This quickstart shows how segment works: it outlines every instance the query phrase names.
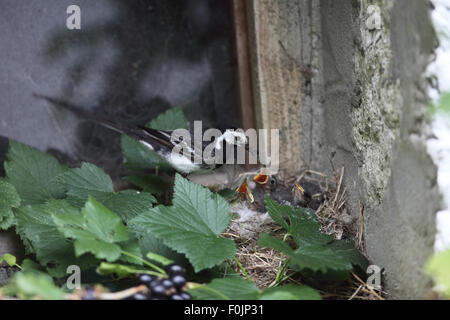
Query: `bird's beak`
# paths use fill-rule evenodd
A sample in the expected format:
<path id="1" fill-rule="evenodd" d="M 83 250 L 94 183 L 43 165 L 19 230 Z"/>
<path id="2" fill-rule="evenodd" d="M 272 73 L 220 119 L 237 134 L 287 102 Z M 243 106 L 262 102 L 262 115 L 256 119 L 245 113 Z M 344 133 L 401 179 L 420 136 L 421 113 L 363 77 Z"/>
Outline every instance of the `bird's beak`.
<path id="1" fill-rule="evenodd" d="M 244 181 L 241 185 L 241 186 L 236 189 L 236 192 L 240 194 L 242 197 L 247 198 L 249 199 L 250 203 L 254 203 L 254 198 L 250 190 L 247 186 L 247 183 L 245 179 Z"/>
<path id="2" fill-rule="evenodd" d="M 260 173 L 261 174 L 256 175 L 253 180 L 257 183 L 263 185 L 267 183 L 268 181 L 268 177 L 269 179 L 268 175 Z"/>
<path id="3" fill-rule="evenodd" d="M 303 187 L 301 187 L 299 183 L 296 182 L 294 186 L 294 190 L 297 191 L 297 190 L 300 191 L 301 194 L 304 195 L 304 191 Z"/>

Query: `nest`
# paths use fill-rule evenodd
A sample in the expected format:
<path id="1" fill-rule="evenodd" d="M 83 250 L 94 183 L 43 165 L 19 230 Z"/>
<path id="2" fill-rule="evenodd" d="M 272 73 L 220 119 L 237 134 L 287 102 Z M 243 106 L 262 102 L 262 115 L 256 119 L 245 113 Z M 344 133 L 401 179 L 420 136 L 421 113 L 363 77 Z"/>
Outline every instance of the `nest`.
<path id="1" fill-rule="evenodd" d="M 282 262 L 281 254 L 273 249 L 262 248 L 257 245 L 259 234 L 268 233 L 278 238 L 282 239 L 285 234 L 285 230 L 273 222 L 265 211 L 256 211 L 254 206 L 249 206 L 242 203 L 232 205 L 232 212 L 237 214 L 233 219 L 230 226 L 223 235 L 234 240 L 237 245 L 237 261 L 229 261 L 234 270 L 244 276 L 249 278 L 261 289 L 273 286 L 276 282 Z M 303 202 L 303 206 L 314 205 L 322 232 L 332 236 L 336 239 L 353 239 L 358 249 L 365 255 L 364 234 L 364 209 L 360 204 L 360 213 L 359 218 L 355 219 L 347 212 L 347 192 L 343 185 L 344 167 L 340 172 L 333 177 L 315 171 L 305 170 L 297 177 L 281 181 L 281 186 L 290 192 L 294 183 L 311 186 L 311 190 L 320 192 L 309 192 L 309 201 Z M 295 276 L 286 278 L 286 282 L 290 282 L 309 285 L 319 291 L 324 299 L 373 300 L 383 300 L 387 294 L 380 288 L 376 289 L 367 285 L 362 276 L 352 271 L 350 279 L 342 282 L 330 284 L 316 283 L 310 280 Z M 285 270 L 281 276 L 284 277 L 288 274 L 293 274 L 292 270 Z M 315 199 L 320 199 L 320 204 L 317 208 Z M 296 204 L 293 199 L 292 204 Z"/>

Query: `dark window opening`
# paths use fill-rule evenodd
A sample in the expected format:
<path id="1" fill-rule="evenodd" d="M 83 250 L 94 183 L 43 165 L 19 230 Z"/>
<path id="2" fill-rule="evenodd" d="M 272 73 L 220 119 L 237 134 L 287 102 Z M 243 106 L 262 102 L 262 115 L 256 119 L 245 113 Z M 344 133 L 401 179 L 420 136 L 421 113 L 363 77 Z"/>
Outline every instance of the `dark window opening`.
<path id="1" fill-rule="evenodd" d="M 51 0 L 35 2 L 28 2 L 9 0 L 0 5 L 0 28 L 4 31 L 0 41 L 2 56 L 0 63 L 0 107 L 1 115 L 0 136 L 11 138 L 46 151 L 52 150 L 63 161 L 77 163 L 81 161 L 91 162 L 101 167 L 114 176 L 115 170 L 122 165 L 119 135 L 93 124 L 77 120 L 74 116 L 61 112 L 33 98 L 32 93 L 36 92 L 62 98 L 131 124 L 143 124 L 165 110 L 177 106 L 183 109 L 189 120 L 202 120 L 204 127 L 241 127 L 233 19 L 231 1 L 193 0 L 188 1 L 170 0 L 104 0 L 100 1 L 80 0 L 75 3 L 81 8 L 81 30 L 67 30 L 66 25 L 66 8 L 74 2 L 63 0 Z"/>

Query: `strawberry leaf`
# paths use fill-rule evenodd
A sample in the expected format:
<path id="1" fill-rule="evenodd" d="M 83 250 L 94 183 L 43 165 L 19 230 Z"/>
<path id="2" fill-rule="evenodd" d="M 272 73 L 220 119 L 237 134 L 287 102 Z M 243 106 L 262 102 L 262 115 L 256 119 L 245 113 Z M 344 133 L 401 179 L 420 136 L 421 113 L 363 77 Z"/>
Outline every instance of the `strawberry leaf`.
<path id="1" fill-rule="evenodd" d="M 330 243 L 328 247 L 338 254 L 346 259 L 354 266 L 360 266 L 363 270 L 367 270 L 368 265 L 369 267 L 369 262 L 365 256 L 355 248 L 354 242 L 349 240 L 337 240 L 331 243 Z"/>
<path id="2" fill-rule="evenodd" d="M 159 206 L 152 209 L 131 220 L 130 224 L 136 228 L 144 228 L 160 239 L 168 246 L 176 251 L 185 254 L 193 266 L 196 272 L 219 264 L 223 261 L 234 257 L 236 249 L 233 240 L 220 238 L 219 234 L 224 231 L 230 222 L 231 218 L 229 205 L 224 199 L 208 190 L 183 178 L 177 174 L 175 180 L 173 207 Z"/>
<path id="3" fill-rule="evenodd" d="M 80 256 L 87 252 L 91 253 L 100 259 L 105 259 L 110 262 L 117 260 L 121 255 L 121 248 L 117 243 L 123 242 L 128 240 L 128 236 L 127 231 L 119 216 L 112 212 L 91 196 L 80 214 L 73 214 L 61 213 L 53 214 L 53 219 L 59 230 L 68 238 L 75 239 L 74 245 L 76 256 Z"/>
<path id="4" fill-rule="evenodd" d="M 43 265 L 49 265 L 48 270 L 54 277 L 61 277 L 66 275 L 66 269 L 68 265 L 76 264 L 83 268 L 92 265 L 95 259 L 91 256 L 82 257 L 77 259 L 74 254 L 73 243 L 65 238 L 59 231 L 52 218 L 52 214 L 57 214 L 78 215 L 79 211 L 64 200 L 51 200 L 44 204 L 22 207 L 17 210 L 17 223 L 16 230 L 24 243 L 29 253 L 34 253 L 38 261 Z"/>
<path id="5" fill-rule="evenodd" d="M 112 180 L 103 170 L 92 164 L 88 163 L 83 163 L 81 168 L 77 168 L 71 169 L 57 177 L 57 183 L 63 187 L 67 191 L 68 201 L 75 206 L 81 208 L 87 200 L 90 195 L 101 202 L 109 199 L 112 193 L 114 192 Z"/>
<path id="6" fill-rule="evenodd" d="M 315 290 L 305 285 L 300 285 L 288 284 L 286 285 L 277 287 L 273 287 L 264 289 L 259 298 L 259 300 L 321 300 L 320 294 Z"/>
<path id="7" fill-rule="evenodd" d="M 79 208 L 83 207 L 89 196 L 93 197 L 122 218 L 126 222 L 130 219 L 151 208 L 156 201 L 155 197 L 148 193 L 134 190 L 125 190 L 114 194 L 113 184 L 111 178 L 101 169 L 91 164 L 83 163 L 82 167 L 68 170 L 57 178 L 58 183 L 67 191 L 68 201 L 73 205 Z"/>
<path id="8" fill-rule="evenodd" d="M 55 182 L 55 178 L 60 174 L 64 172 L 69 168 L 60 164 L 56 159 L 49 155 L 38 150 L 14 141 L 10 139 L 10 147 L 7 156 L 8 160 L 4 164 L 7 180 L 10 183 L 16 188 L 17 192 L 22 200 L 22 205 L 33 204 L 40 204 L 50 199 L 59 199 L 65 197 L 64 189 Z"/>
<path id="9" fill-rule="evenodd" d="M 209 284 L 196 287 L 188 292 L 197 300 L 257 300 L 259 293 L 257 286 L 254 283 L 241 278 L 231 277 L 216 279 L 212 280 Z"/>
<path id="10" fill-rule="evenodd" d="M 305 269 L 309 269 L 313 271 L 321 271 L 324 273 L 328 270 L 351 270 L 352 266 L 346 259 L 326 246 L 314 245 L 305 245 L 296 250 L 292 249 L 288 244 L 267 234 L 262 234 L 259 239 L 258 244 L 263 247 L 272 248 L 287 255 L 290 259 L 289 265 L 294 269 L 300 271 Z"/>
<path id="11" fill-rule="evenodd" d="M 184 129 L 188 129 L 187 124 L 188 122 L 184 114 L 183 110 L 179 107 L 174 107 L 157 116 L 156 118 L 151 120 L 147 125 L 147 127 L 159 130 L 169 130 Z"/>
<path id="12" fill-rule="evenodd" d="M 333 237 L 320 232 L 320 225 L 317 221 L 314 211 L 306 208 L 296 207 L 285 205 L 280 206 L 270 198 L 266 196 L 265 202 L 268 212 L 272 219 L 283 227 L 294 239 L 299 246 L 304 245 L 324 245 L 332 241 Z M 285 221 L 283 217 L 285 214 L 289 221 L 289 223 Z"/>
<path id="13" fill-rule="evenodd" d="M 277 287 L 267 288 L 261 291 L 258 288 L 255 284 L 241 278 L 231 277 L 215 279 L 206 285 L 198 286 L 189 290 L 189 293 L 197 300 L 321 300 L 321 297 L 319 293 L 313 289 L 305 285 L 298 285 L 290 284 Z"/>
<path id="14" fill-rule="evenodd" d="M 54 284 L 52 278 L 48 275 L 40 271 L 32 270 L 34 271 L 22 272 L 18 272 L 14 274 L 9 283 L 5 288 L 6 293 L 9 295 L 15 295 L 23 299 L 29 299 L 60 300 L 64 299 L 64 292 Z"/>
<path id="15" fill-rule="evenodd" d="M 13 185 L 3 180 L 0 180 L 0 229 L 5 230 L 9 229 L 15 222 L 14 214 L 11 208 L 17 208 L 20 206 L 21 200 L 19 195 Z"/>

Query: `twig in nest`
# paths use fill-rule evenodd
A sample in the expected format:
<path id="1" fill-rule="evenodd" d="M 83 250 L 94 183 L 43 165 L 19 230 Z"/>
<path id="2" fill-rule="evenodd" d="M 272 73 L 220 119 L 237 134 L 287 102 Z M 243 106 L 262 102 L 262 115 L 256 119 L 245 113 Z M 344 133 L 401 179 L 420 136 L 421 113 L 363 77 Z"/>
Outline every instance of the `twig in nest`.
<path id="1" fill-rule="evenodd" d="M 375 296 L 380 300 L 386 300 L 382 297 L 374 290 L 369 286 L 362 280 L 352 271 L 351 274 L 365 287 L 363 288 L 369 291 L 369 292 Z"/>
<path id="2" fill-rule="evenodd" d="M 342 167 L 340 177 L 338 182 L 336 194 L 333 202 L 333 206 L 334 208 L 338 199 L 339 194 L 340 196 L 340 191 L 342 184 L 344 173 L 344 167 Z"/>
<path id="3" fill-rule="evenodd" d="M 363 249 L 363 243 L 364 225 L 364 207 L 359 200 L 360 213 L 359 222 L 358 239 L 357 248 L 361 250 Z"/>
<path id="4" fill-rule="evenodd" d="M 358 293 L 363 287 L 363 285 L 359 285 L 359 286 L 356 290 L 348 300 L 352 300 Z"/>

